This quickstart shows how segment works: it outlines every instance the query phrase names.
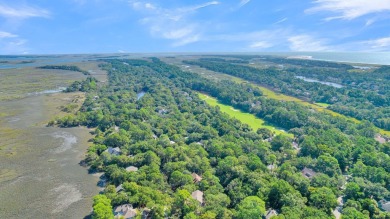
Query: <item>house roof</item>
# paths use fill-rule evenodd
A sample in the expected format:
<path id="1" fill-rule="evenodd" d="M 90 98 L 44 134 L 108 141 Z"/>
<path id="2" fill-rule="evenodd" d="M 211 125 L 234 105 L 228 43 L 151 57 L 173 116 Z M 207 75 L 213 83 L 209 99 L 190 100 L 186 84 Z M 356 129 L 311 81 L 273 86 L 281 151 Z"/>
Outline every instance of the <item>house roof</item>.
<path id="1" fill-rule="evenodd" d="M 199 191 L 201 190 L 198 190 L 194 191 L 191 195 L 191 196 L 202 204 L 203 204 L 203 192 Z"/>
<path id="2" fill-rule="evenodd" d="M 121 149 L 119 147 L 115 147 L 115 148 L 110 147 L 106 150 L 105 151 L 111 154 L 120 154 L 121 153 Z"/>
<path id="3" fill-rule="evenodd" d="M 294 141 L 293 143 L 292 141 L 292 147 L 296 150 L 300 150 L 298 143 Z"/>
<path id="4" fill-rule="evenodd" d="M 310 179 L 314 177 L 317 173 L 313 170 L 309 168 L 307 168 L 305 167 L 302 171 L 303 176 L 305 176 L 305 177 Z"/>
<path id="5" fill-rule="evenodd" d="M 340 207 L 336 207 L 332 212 L 336 219 L 340 219 L 341 217 L 341 213 L 342 209 Z"/>
<path id="6" fill-rule="evenodd" d="M 134 166 L 130 166 L 126 168 L 126 171 L 130 172 L 134 172 L 138 171 L 138 168 Z"/>
<path id="7" fill-rule="evenodd" d="M 265 219 L 269 219 L 274 216 L 277 216 L 278 215 L 276 211 L 274 209 L 270 209 L 265 213 L 264 217 Z"/>
<path id="8" fill-rule="evenodd" d="M 136 209 L 130 209 L 122 216 L 126 219 L 127 219 L 136 218 L 134 217 L 138 214 L 137 213 Z"/>
<path id="9" fill-rule="evenodd" d="M 115 213 L 119 213 L 125 211 L 127 211 L 127 209 L 131 209 L 133 208 L 131 204 L 125 204 L 123 205 L 117 206 L 114 210 Z"/>
<path id="10" fill-rule="evenodd" d="M 267 168 L 267 169 L 272 170 L 276 169 L 276 165 L 270 164 L 272 165 L 268 165 Z"/>
<path id="11" fill-rule="evenodd" d="M 382 199 L 382 200 L 379 201 L 379 207 L 383 210 L 387 212 L 390 212 L 390 201 L 387 201 Z"/>
<path id="12" fill-rule="evenodd" d="M 383 137 L 380 135 L 376 135 L 375 137 L 375 141 L 376 139 L 379 143 L 383 144 L 387 142 L 387 140 Z"/>
<path id="13" fill-rule="evenodd" d="M 201 178 L 198 174 L 195 173 L 193 173 L 191 174 L 193 179 L 194 183 L 197 183 L 201 181 L 202 180 L 202 176 Z"/>
<path id="14" fill-rule="evenodd" d="M 142 212 L 142 218 L 146 218 L 144 219 L 148 218 L 149 215 L 151 211 L 149 208 L 144 208 Z"/>
<path id="15" fill-rule="evenodd" d="M 116 187 L 116 192 L 119 192 L 123 190 L 123 185 L 122 184 Z"/>
<path id="16" fill-rule="evenodd" d="M 125 219 L 129 219 L 134 218 L 137 214 L 137 213 L 136 209 L 133 209 L 132 205 L 128 204 L 124 204 L 119 206 L 114 209 L 115 218 L 119 218 L 124 217 Z"/>

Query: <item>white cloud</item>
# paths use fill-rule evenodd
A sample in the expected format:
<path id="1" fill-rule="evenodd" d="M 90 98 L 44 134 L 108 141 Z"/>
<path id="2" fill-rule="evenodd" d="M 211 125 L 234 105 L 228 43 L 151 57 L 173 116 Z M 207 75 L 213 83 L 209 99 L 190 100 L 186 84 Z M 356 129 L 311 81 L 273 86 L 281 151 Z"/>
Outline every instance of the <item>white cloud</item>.
<path id="1" fill-rule="evenodd" d="M 3 4 L 0 3 L 0 16 L 6 17 L 7 18 L 11 18 L 24 19 L 32 17 L 42 17 L 46 18 L 50 17 L 50 12 L 47 10 L 36 7 L 29 6 L 25 5 L 14 7 L 13 7 Z"/>
<path id="2" fill-rule="evenodd" d="M 251 1 L 252 0 L 240 0 L 239 8 L 240 7 L 241 7 L 245 5 Z"/>
<path id="3" fill-rule="evenodd" d="M 0 31 L 0 39 L 5 38 L 14 38 L 19 36 L 16 35 L 8 32 Z"/>
<path id="4" fill-rule="evenodd" d="M 289 46 L 292 51 L 323 51 L 330 50 L 330 49 L 327 45 L 326 47 L 324 40 L 320 39 L 316 39 L 309 35 L 303 34 L 302 35 L 298 35 L 292 36 L 288 38 L 288 42 L 290 43 L 290 46 Z"/>
<path id="5" fill-rule="evenodd" d="M 146 25 L 149 29 L 150 33 L 155 37 L 164 38 L 164 39 L 173 40 L 173 47 L 181 46 L 199 41 L 202 37 L 202 25 L 190 19 L 191 15 L 195 13 L 199 10 L 203 8 L 211 6 L 221 4 L 217 1 L 210 1 L 202 4 L 185 7 L 170 9 L 159 7 L 151 3 L 137 0 L 135 1 L 129 1 L 133 9 L 142 12 L 147 16 L 140 20 L 141 24 Z"/>
<path id="6" fill-rule="evenodd" d="M 178 46 L 182 46 L 187 44 L 194 43 L 200 41 L 200 36 L 199 34 L 197 35 L 188 36 L 186 37 L 179 40 L 181 41 L 175 41 L 177 42 L 173 43 L 173 46 L 178 47 Z"/>
<path id="7" fill-rule="evenodd" d="M 388 11 L 390 10 L 390 0 L 316 0 L 312 2 L 317 5 L 304 11 L 307 13 L 315 13 L 323 11 L 327 11 L 336 14 L 335 16 L 325 18 L 326 22 L 327 21 L 335 19 L 341 19 L 350 20 L 369 14 L 381 12 Z"/>
<path id="8" fill-rule="evenodd" d="M 211 2 L 207 2 L 199 5 L 192 6 L 187 8 L 182 8 L 185 10 L 180 9 L 185 12 L 190 11 L 195 11 L 199 9 L 214 5 L 217 5 L 221 3 L 217 1 L 209 1 Z"/>
<path id="9" fill-rule="evenodd" d="M 381 38 L 372 40 L 365 41 L 362 43 L 368 45 L 371 49 L 378 50 L 390 50 L 390 37 L 383 37 L 385 38 Z"/>
<path id="10" fill-rule="evenodd" d="M 19 38 L 16 36 L 17 37 L 7 38 L 0 38 L 0 54 L 24 54 L 22 53 L 28 52 L 28 48 L 26 46 L 27 40 Z"/>
<path id="11" fill-rule="evenodd" d="M 35 6 L 24 4 L 17 4 L 13 1 L 8 1 L 5 4 L 3 0 L 0 4 L 0 17 L 5 18 L 5 23 L 7 27 L 15 31 L 19 29 L 21 25 L 26 19 L 36 17 L 49 18 L 51 13 L 47 10 Z M 0 53 L 5 54 L 24 54 L 29 50 L 26 46 L 27 40 L 22 38 L 17 35 L 8 32 L 0 31 Z"/>
<path id="12" fill-rule="evenodd" d="M 17 40 L 9 42 L 9 45 L 12 46 L 19 47 L 25 45 L 25 44 L 27 41 L 28 40 L 21 39 L 17 39 Z"/>
<path id="13" fill-rule="evenodd" d="M 184 27 L 184 28 L 169 30 L 171 31 L 166 31 L 162 33 L 164 38 L 169 39 L 180 39 L 184 38 L 189 35 L 193 33 L 194 29 L 195 28 L 188 27 Z"/>
<path id="14" fill-rule="evenodd" d="M 288 46 L 287 38 L 292 35 L 290 29 L 286 28 L 287 29 L 270 29 L 258 31 L 249 32 L 245 32 L 230 34 L 223 34 L 211 36 L 207 38 L 208 41 L 227 42 L 238 42 L 247 45 L 247 47 L 241 47 L 242 50 L 247 51 L 255 51 L 261 49 L 275 48 L 278 49 L 284 49 L 287 44 Z"/>
<path id="15" fill-rule="evenodd" d="M 150 3 L 146 3 L 145 6 L 145 8 L 153 10 L 157 8 L 152 4 Z"/>
<path id="16" fill-rule="evenodd" d="M 375 22 L 375 19 L 368 19 L 365 24 L 365 26 L 369 26 Z"/>
<path id="17" fill-rule="evenodd" d="M 269 29 L 271 30 L 267 30 L 248 32 L 244 32 L 232 34 L 224 34 L 215 36 L 210 39 L 214 40 L 233 41 L 251 42 L 253 43 L 263 41 L 268 41 L 266 42 L 272 41 L 277 42 L 277 40 L 285 38 L 285 36 L 290 35 L 291 30 L 287 29 Z"/>
<path id="18" fill-rule="evenodd" d="M 249 47 L 252 48 L 258 48 L 262 49 L 269 48 L 273 46 L 274 45 L 266 41 L 258 41 L 260 42 L 255 42 L 250 45 Z"/>
<path id="19" fill-rule="evenodd" d="M 277 24 L 282 23 L 288 20 L 288 18 L 284 18 L 280 20 L 278 20 L 278 21 L 274 23 L 274 25 Z"/>

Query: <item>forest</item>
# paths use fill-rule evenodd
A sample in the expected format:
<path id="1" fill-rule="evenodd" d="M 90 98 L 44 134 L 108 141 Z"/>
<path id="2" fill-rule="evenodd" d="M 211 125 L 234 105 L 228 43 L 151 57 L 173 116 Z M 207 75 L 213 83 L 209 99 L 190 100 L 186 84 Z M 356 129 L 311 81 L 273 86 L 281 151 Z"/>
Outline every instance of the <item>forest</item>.
<path id="1" fill-rule="evenodd" d="M 334 211 L 341 213 L 343 219 L 390 219 L 390 213 L 384 211 L 383 206 L 390 198 L 390 143 L 380 143 L 374 139 L 378 131 L 377 126 L 389 130 L 390 125 L 389 95 L 385 85 L 365 90 L 361 86 L 377 85 L 379 80 L 389 80 L 387 68 L 379 68 L 372 71 L 376 76 L 371 79 L 358 81 L 365 74 L 338 77 L 346 87 L 339 89 L 316 83 L 308 83 L 293 76 L 307 76 L 308 65 L 280 70 L 274 67 L 263 69 L 246 66 L 248 58 L 231 62 L 224 57 L 183 62 L 270 86 L 287 94 L 330 104 L 328 108 L 366 121 L 359 123 L 313 110 L 297 103 L 265 98 L 260 90 L 248 83 L 238 83 L 227 80 L 217 82 L 168 64 L 157 58 L 131 59 L 106 59 L 100 67 L 108 72 L 109 84 L 101 84 L 92 77 L 73 83 L 65 92 L 84 91 L 87 97 L 82 107 L 77 113 L 53 120 L 48 124 L 63 127 L 86 126 L 93 129 L 94 138 L 85 159 L 92 172 L 103 172 L 106 184 L 103 193 L 94 196 L 92 218 L 113 218 L 117 213 L 118 206 L 131 205 L 135 218 L 191 218 L 213 219 L 232 218 L 236 219 L 261 218 L 272 210 L 276 212 L 272 219 L 302 218 L 319 219 L 335 218 Z M 219 108 L 209 106 L 197 96 L 198 92 L 212 96 L 221 102 L 251 114 L 287 131 L 295 137 L 276 135 L 267 129 L 252 130 L 249 126 L 221 112 Z M 352 68 L 328 64 L 322 69 L 321 62 L 310 64 L 318 78 L 333 77 Z M 332 76 L 329 68 L 336 68 Z M 352 109 L 359 115 L 353 114 Z"/>
<path id="2" fill-rule="evenodd" d="M 64 70 L 80 72 L 85 75 L 89 75 L 91 74 L 87 71 L 81 69 L 77 66 L 67 65 L 44 65 L 46 66 L 42 66 L 38 68 L 45 69 L 51 69 Z"/>
<path id="3" fill-rule="evenodd" d="M 347 116 L 353 117 L 357 119 L 370 121 L 378 127 L 386 130 L 390 130 L 390 72 L 388 67 L 384 66 L 368 72 L 360 73 L 348 71 L 354 67 L 344 64 L 324 64 L 324 61 L 316 61 L 302 60 L 284 59 L 287 64 L 299 64 L 299 67 L 291 66 L 281 69 L 272 66 L 267 68 L 255 68 L 251 66 L 233 63 L 216 59 L 201 59 L 197 60 L 188 60 L 183 62 L 192 65 L 197 65 L 212 71 L 219 72 L 237 77 L 253 82 L 270 87 L 278 92 L 307 100 L 312 102 L 316 102 L 330 104 L 329 109 Z M 319 83 L 314 83 L 306 82 L 296 76 L 307 77 L 327 82 L 340 83 L 344 87 L 335 87 Z M 280 59 L 274 59 L 267 58 L 266 61 L 276 62 L 274 60 L 280 60 L 276 63 L 281 63 Z M 305 64 L 308 62 L 315 62 L 311 65 Z"/>

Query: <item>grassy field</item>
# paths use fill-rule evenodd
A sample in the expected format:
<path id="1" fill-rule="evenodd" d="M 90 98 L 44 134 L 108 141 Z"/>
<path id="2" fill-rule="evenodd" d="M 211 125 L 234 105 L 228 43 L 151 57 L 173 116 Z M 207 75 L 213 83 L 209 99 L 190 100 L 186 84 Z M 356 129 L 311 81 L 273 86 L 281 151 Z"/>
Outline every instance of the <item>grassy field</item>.
<path id="1" fill-rule="evenodd" d="M 382 135 L 385 135 L 390 136 L 390 131 L 382 130 L 384 129 L 379 129 L 379 133 Z"/>
<path id="2" fill-rule="evenodd" d="M 324 103 L 320 103 L 318 102 L 314 104 L 321 106 L 325 108 L 329 106 L 331 104 Z"/>
<path id="3" fill-rule="evenodd" d="M 228 105 L 223 104 L 219 102 L 214 98 L 211 97 L 204 94 L 199 93 L 199 97 L 207 103 L 212 106 L 219 106 L 222 112 L 226 113 L 231 116 L 250 126 L 253 130 L 257 130 L 259 128 L 266 128 L 276 133 L 277 134 L 281 134 L 293 137 L 293 135 L 286 132 L 282 130 L 278 129 L 273 126 L 269 125 L 266 124 L 265 121 L 249 113 L 245 113 L 232 107 Z"/>

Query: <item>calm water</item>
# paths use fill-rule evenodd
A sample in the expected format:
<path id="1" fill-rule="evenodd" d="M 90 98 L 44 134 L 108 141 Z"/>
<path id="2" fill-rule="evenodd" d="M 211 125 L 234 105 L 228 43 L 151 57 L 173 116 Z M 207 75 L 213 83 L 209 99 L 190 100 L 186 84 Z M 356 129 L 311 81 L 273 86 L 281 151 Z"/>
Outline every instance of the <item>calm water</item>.
<path id="1" fill-rule="evenodd" d="M 102 58 L 129 58 L 169 56 L 192 55 L 202 55 L 202 53 L 170 53 L 144 54 L 141 53 L 137 54 L 118 54 L 114 55 L 106 54 L 84 55 L 59 55 L 37 56 L 15 56 L 11 57 L 7 56 L 0 56 L 0 69 L 18 68 L 27 67 L 33 67 L 45 65 L 49 65 L 85 61 L 90 60 L 94 60 Z M 207 53 L 206 55 L 216 54 L 221 55 L 225 54 L 246 55 L 263 55 L 292 56 L 307 56 L 313 59 L 340 62 L 360 63 L 369 64 L 373 64 L 390 65 L 390 52 L 349 52 L 266 52 L 262 53 Z M 22 61 L 35 61 L 32 63 L 16 63 Z M 1 61 L 7 61 L 10 63 L 1 63 Z"/>
<path id="2" fill-rule="evenodd" d="M 374 52 L 370 53 L 366 52 L 282 52 L 280 53 L 252 53 L 250 54 L 266 55 L 291 56 L 308 56 L 316 60 L 320 60 L 340 62 L 360 63 L 369 64 L 373 64 L 390 65 L 390 52 Z"/>
<path id="3" fill-rule="evenodd" d="M 319 83 L 330 86 L 337 88 L 342 88 L 343 86 L 339 84 L 331 82 L 325 82 L 310 78 L 308 78 L 301 76 L 295 76 L 295 77 L 303 80 L 307 82 L 314 82 Z"/>
<path id="4" fill-rule="evenodd" d="M 9 63 L 0 63 L 0 69 L 12 69 L 16 68 L 33 67 L 41 66 L 46 65 L 51 65 L 67 63 L 76 62 L 80 62 L 86 59 L 79 57 L 71 57 L 67 58 L 63 57 L 58 57 L 56 56 L 44 58 L 40 57 L 28 57 L 8 58 L 2 58 L 0 55 L 0 60 L 2 61 L 6 61 Z M 33 61 L 30 63 L 20 63 L 24 61 Z"/>

